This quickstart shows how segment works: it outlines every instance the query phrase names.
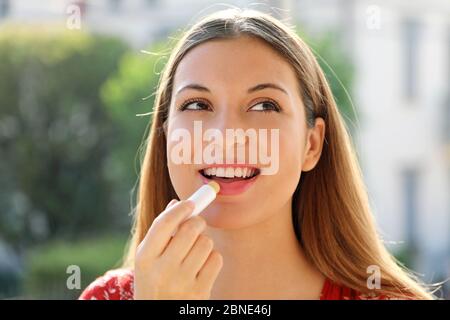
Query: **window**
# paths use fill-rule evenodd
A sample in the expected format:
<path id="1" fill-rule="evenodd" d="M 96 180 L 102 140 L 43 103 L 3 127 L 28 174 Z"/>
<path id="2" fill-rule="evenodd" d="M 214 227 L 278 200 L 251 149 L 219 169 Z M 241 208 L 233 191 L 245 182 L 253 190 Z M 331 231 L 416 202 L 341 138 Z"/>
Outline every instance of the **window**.
<path id="1" fill-rule="evenodd" d="M 417 204 L 419 195 L 418 191 L 419 185 L 419 174 L 418 169 L 410 168 L 403 171 L 402 177 L 403 191 L 404 212 L 406 231 L 406 237 L 405 239 L 409 254 L 412 255 L 408 258 L 412 261 L 415 261 L 415 256 L 417 252 L 418 235 L 417 232 L 417 224 L 418 208 Z"/>
<path id="2" fill-rule="evenodd" d="M 10 8 L 10 1 L 8 0 L 0 0 L 0 18 L 4 18 L 9 14 Z"/>
<path id="3" fill-rule="evenodd" d="M 404 71 L 404 95 L 408 100 L 412 100 L 416 98 L 418 93 L 418 66 L 419 64 L 418 53 L 420 26 L 418 21 L 412 18 L 408 18 L 403 21 L 402 29 L 403 33 L 403 53 L 402 60 L 404 61 L 403 65 Z"/>
<path id="4" fill-rule="evenodd" d="M 117 13 L 120 9 L 121 4 L 121 0 L 109 0 L 109 7 L 111 12 Z"/>

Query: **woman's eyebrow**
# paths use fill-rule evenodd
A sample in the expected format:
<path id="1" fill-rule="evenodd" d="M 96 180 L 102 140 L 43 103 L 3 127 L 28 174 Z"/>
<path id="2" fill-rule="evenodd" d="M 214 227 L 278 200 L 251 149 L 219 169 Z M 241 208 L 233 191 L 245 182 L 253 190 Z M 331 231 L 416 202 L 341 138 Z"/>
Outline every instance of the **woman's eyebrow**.
<path id="1" fill-rule="evenodd" d="M 256 91 L 258 91 L 269 88 L 275 89 L 281 91 L 286 94 L 288 94 L 287 91 L 280 86 L 273 83 L 263 83 L 252 87 L 247 90 L 248 93 L 252 93 Z M 177 96 L 183 91 L 189 89 L 205 92 L 207 92 L 211 93 L 211 91 L 206 87 L 202 85 L 194 83 L 184 86 L 177 91 L 176 96 Z"/>
<path id="2" fill-rule="evenodd" d="M 176 96 L 177 96 L 183 91 L 189 89 L 191 89 L 199 91 L 208 92 L 210 93 L 211 91 L 206 87 L 199 84 L 192 83 L 194 84 L 189 84 L 185 86 L 184 86 L 177 91 Z"/>
<path id="3" fill-rule="evenodd" d="M 270 88 L 274 89 L 279 90 L 288 95 L 287 91 L 285 89 L 278 85 L 271 83 L 262 83 L 248 89 L 248 93 L 252 93 L 253 92 L 265 89 Z"/>

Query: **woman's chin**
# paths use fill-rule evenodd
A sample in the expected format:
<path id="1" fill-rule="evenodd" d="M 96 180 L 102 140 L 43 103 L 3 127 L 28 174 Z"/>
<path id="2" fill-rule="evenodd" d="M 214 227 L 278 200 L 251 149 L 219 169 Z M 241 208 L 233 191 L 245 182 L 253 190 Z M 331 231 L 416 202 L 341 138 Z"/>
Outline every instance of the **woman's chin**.
<path id="1" fill-rule="evenodd" d="M 200 214 L 206 221 L 209 227 L 224 229 L 238 229 L 247 227 L 255 223 L 255 217 L 251 214 L 251 210 L 246 209 L 235 205 L 226 204 L 222 205 L 218 205 L 213 203 L 210 207 L 206 209 Z"/>

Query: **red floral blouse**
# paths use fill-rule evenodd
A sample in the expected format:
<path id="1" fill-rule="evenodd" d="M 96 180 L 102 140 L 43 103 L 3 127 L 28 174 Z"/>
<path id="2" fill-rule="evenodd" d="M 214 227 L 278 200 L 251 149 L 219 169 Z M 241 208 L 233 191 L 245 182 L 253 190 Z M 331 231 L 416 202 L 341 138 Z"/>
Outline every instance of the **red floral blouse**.
<path id="1" fill-rule="evenodd" d="M 117 269 L 106 272 L 103 276 L 99 277 L 88 286 L 82 293 L 79 298 L 81 300 L 133 300 L 133 271 L 129 269 Z M 352 289 L 338 285 L 327 278 L 326 279 L 320 296 L 320 300 L 355 300 L 380 299 L 384 300 L 389 299 L 394 299 L 380 295 L 363 295 Z"/>

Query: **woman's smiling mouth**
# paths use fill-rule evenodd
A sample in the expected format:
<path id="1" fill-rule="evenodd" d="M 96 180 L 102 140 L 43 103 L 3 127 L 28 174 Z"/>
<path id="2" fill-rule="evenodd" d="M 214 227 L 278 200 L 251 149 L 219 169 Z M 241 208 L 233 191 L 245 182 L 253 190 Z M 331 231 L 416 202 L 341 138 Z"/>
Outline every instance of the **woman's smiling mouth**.
<path id="1" fill-rule="evenodd" d="M 219 195 L 236 195 L 244 192 L 252 185 L 260 174 L 260 169 L 254 166 L 242 165 L 213 165 L 200 169 L 199 171 L 202 181 L 206 183 L 213 180 L 220 184 L 220 190 Z"/>

